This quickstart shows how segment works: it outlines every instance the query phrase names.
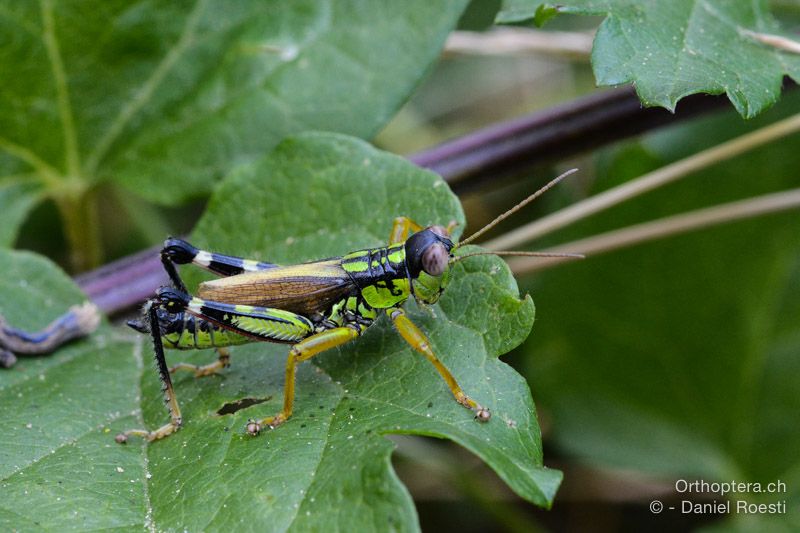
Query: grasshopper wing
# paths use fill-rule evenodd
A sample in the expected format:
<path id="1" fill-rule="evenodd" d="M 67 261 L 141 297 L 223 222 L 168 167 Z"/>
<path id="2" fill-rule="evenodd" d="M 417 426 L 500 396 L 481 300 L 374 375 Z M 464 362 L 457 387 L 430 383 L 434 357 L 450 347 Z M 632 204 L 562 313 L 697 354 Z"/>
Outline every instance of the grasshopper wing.
<path id="1" fill-rule="evenodd" d="M 340 258 L 326 260 L 279 267 L 262 271 L 245 273 L 201 283 L 198 289 L 198 296 L 204 299 L 233 304 L 239 304 L 282 309 L 307 316 L 327 310 L 333 303 L 358 291 L 347 272 L 342 268 Z"/>

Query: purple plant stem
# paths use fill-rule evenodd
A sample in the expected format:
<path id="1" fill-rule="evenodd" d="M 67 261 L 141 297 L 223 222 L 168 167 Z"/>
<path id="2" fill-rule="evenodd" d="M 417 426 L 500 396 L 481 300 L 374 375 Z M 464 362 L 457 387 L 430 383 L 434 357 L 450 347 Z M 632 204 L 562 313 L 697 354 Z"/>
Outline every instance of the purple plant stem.
<path id="1" fill-rule="evenodd" d="M 158 287 L 169 283 L 168 277 L 161 264 L 159 256 L 160 245 L 122 258 L 94 270 L 76 276 L 75 281 L 93 303 L 104 313 L 111 315 L 125 311 L 141 303 L 153 295 Z"/>
<path id="2" fill-rule="evenodd" d="M 539 165 L 549 164 L 595 148 L 663 126 L 685 120 L 706 112 L 724 108 L 728 101 L 724 96 L 694 95 L 682 99 L 675 114 L 661 108 L 643 108 L 631 87 L 622 87 L 593 94 L 513 120 L 493 125 L 410 156 L 410 160 L 421 167 L 430 169 L 443 177 L 457 193 L 475 187 L 495 178 Z"/>
<path id="3" fill-rule="evenodd" d="M 562 159 L 635 135 L 696 116 L 701 113 L 723 108 L 728 100 L 720 96 L 695 95 L 684 98 L 675 114 L 660 108 L 643 108 L 630 86 L 597 93 L 548 109 L 482 129 L 411 156 L 410 160 L 421 167 L 428 168 L 440 174 L 457 193 L 484 184 L 493 178 Z M 158 256 L 159 247 L 153 247 L 76 277 L 76 282 L 96 305 L 108 315 L 119 313 L 138 305 L 153 294 L 157 287 L 169 283 Z"/>

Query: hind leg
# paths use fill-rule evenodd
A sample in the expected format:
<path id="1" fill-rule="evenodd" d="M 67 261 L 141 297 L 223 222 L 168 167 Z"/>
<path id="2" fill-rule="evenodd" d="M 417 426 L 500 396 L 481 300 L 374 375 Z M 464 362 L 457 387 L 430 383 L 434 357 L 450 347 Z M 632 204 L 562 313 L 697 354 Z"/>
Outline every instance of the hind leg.
<path id="1" fill-rule="evenodd" d="M 193 264 L 218 275 L 226 277 L 248 272 L 260 271 L 278 267 L 275 264 L 226 255 L 199 249 L 184 240 L 175 238 L 169 238 L 165 241 L 160 253 L 161 261 L 164 268 L 175 287 L 184 292 L 188 292 L 174 265 Z"/>
<path id="2" fill-rule="evenodd" d="M 153 431 L 141 429 L 132 429 L 119 434 L 115 437 L 116 443 L 125 444 L 130 436 L 139 436 L 151 441 L 163 438 L 177 431 L 182 426 L 182 415 L 175 394 L 169 371 L 166 363 L 157 313 L 157 309 L 160 304 L 157 299 L 152 299 L 146 305 L 145 315 L 149 321 L 150 334 L 153 342 L 155 362 L 162 385 L 162 390 L 170 417 L 170 422 Z"/>

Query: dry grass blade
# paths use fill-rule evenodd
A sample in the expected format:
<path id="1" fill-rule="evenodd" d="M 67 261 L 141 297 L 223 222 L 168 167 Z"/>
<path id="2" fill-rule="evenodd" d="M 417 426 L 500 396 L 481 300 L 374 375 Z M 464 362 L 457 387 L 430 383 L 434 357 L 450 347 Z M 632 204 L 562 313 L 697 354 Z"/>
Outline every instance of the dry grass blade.
<path id="1" fill-rule="evenodd" d="M 543 250 L 542 253 L 581 253 L 589 257 L 626 247 L 683 233 L 743 219 L 800 208 L 800 188 L 769 194 L 745 200 L 737 201 L 636 225 L 575 241 Z M 533 258 L 517 258 L 508 262 L 514 274 L 525 274 L 551 267 L 565 260 L 557 258 L 546 258 L 537 260 Z"/>
<path id="2" fill-rule="evenodd" d="M 685 177 L 700 170 L 729 159 L 800 130 L 800 115 L 796 115 L 777 122 L 666 166 L 619 186 L 579 202 L 569 207 L 518 228 L 499 237 L 483 243 L 484 247 L 491 250 L 498 250 L 514 248 L 613 206 L 657 188 Z"/>

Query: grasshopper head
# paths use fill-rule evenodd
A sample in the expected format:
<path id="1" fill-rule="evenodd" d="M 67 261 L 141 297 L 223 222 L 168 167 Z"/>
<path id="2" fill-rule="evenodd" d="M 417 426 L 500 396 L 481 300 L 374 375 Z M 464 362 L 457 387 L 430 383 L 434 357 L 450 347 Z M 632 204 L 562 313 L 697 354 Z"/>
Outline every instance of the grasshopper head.
<path id="1" fill-rule="evenodd" d="M 440 226 L 431 226 L 412 235 L 405 243 L 406 260 L 414 291 L 417 300 L 427 304 L 432 304 L 436 302 L 446 286 L 450 276 L 450 264 L 451 252 L 455 246 L 450 237 L 448 230 Z"/>
<path id="2" fill-rule="evenodd" d="M 156 293 L 156 297 L 145 302 L 141 314 L 139 318 L 127 321 L 127 325 L 133 329 L 141 333 L 150 333 L 150 324 L 148 316 L 152 309 L 155 308 L 156 317 L 157 317 L 161 331 L 169 331 L 174 328 L 178 314 L 182 312 L 190 296 L 169 287 L 161 287 Z M 179 323 L 183 318 L 178 318 Z"/>
<path id="3" fill-rule="evenodd" d="M 450 230 L 457 223 L 453 222 L 446 228 L 439 226 L 430 226 L 414 234 L 405 241 L 406 264 L 412 285 L 413 293 L 418 301 L 428 304 L 435 303 L 445 288 L 450 278 L 450 266 L 456 262 L 477 255 L 511 255 L 566 258 L 584 258 L 582 254 L 515 251 L 484 251 L 455 255 L 456 249 L 471 242 L 560 182 L 564 178 L 578 170 L 571 169 L 551 181 L 521 202 L 496 218 L 488 224 L 460 242 L 455 244 L 450 237 Z"/>

